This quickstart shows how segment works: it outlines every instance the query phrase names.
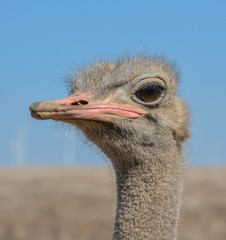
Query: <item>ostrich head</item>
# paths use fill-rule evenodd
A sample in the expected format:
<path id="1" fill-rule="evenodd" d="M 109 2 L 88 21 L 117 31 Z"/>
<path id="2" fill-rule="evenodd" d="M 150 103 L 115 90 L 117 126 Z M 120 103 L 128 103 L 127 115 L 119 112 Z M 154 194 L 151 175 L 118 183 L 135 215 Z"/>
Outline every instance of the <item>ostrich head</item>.
<path id="1" fill-rule="evenodd" d="M 80 69 L 74 74 L 73 79 L 70 83 L 70 89 L 71 95 L 66 98 L 53 101 L 44 101 L 31 104 L 30 109 L 33 117 L 40 120 L 51 119 L 70 123 L 81 129 L 90 141 L 91 141 L 101 148 L 104 153 L 112 160 L 113 165 L 121 167 L 124 165 L 128 167 L 132 164 L 141 162 L 139 148 L 149 148 L 150 152 L 150 147 L 161 148 L 161 146 L 169 145 L 172 139 L 177 142 L 179 147 L 184 140 L 188 138 L 189 134 L 188 127 L 188 114 L 186 106 L 183 100 L 178 97 L 176 89 L 178 84 L 178 74 L 174 71 L 174 67 L 157 58 L 148 58 L 140 55 L 140 57 L 128 58 L 115 62 L 106 61 L 95 64 L 89 68 Z M 122 160 L 119 160 L 122 155 L 124 156 Z M 130 159 L 132 154 L 133 160 Z"/>

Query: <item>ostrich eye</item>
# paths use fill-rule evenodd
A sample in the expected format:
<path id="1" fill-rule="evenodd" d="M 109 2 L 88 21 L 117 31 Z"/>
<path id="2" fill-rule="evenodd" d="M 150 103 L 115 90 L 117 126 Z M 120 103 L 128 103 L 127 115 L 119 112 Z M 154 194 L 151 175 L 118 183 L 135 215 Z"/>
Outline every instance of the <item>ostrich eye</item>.
<path id="1" fill-rule="evenodd" d="M 158 85 L 149 85 L 151 86 L 146 86 L 142 88 L 135 93 L 135 95 L 139 100 L 143 102 L 150 103 L 154 102 L 160 98 L 161 97 L 164 90 L 164 88 Z"/>

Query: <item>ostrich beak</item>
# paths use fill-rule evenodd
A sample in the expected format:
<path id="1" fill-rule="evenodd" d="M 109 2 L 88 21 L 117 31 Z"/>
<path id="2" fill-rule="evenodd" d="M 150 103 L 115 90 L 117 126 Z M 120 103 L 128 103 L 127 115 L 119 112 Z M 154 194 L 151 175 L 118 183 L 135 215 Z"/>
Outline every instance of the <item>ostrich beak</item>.
<path id="1" fill-rule="evenodd" d="M 137 118 L 147 113 L 141 109 L 131 105 L 126 105 L 114 103 L 110 103 L 110 99 L 107 99 L 101 102 L 94 99 L 92 93 L 77 93 L 65 98 L 52 101 L 45 101 L 35 102 L 30 105 L 30 109 L 32 117 L 41 120 L 51 119 L 56 120 L 66 120 L 81 119 L 109 122 L 111 122 L 112 117 L 116 116 L 118 117 L 133 118 Z"/>

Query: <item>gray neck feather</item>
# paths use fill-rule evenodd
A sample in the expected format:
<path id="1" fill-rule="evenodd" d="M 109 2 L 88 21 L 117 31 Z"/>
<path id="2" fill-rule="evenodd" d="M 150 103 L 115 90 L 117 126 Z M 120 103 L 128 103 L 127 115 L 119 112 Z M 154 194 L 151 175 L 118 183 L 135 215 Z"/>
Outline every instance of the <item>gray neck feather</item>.
<path id="1" fill-rule="evenodd" d="M 159 155 L 151 154 L 153 158 L 146 160 L 142 159 L 142 163 L 127 168 L 115 167 L 117 183 L 117 208 L 115 224 L 115 228 L 113 236 L 113 240 L 143 240 L 147 239 L 152 240 L 176 240 L 180 200 L 180 197 L 182 189 L 183 179 L 183 158 L 179 149 L 175 146 L 171 146 L 167 153 Z M 121 158 L 120 162 L 124 162 Z"/>

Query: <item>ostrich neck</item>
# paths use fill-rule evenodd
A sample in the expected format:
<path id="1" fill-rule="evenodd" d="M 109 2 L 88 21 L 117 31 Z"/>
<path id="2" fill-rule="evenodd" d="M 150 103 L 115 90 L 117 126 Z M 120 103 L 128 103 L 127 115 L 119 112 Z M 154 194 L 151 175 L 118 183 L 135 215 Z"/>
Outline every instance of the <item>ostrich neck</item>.
<path id="1" fill-rule="evenodd" d="M 115 167 L 117 182 L 117 208 L 113 240 L 146 240 L 176 240 L 178 218 L 183 179 L 182 180 L 183 162 L 183 158 L 181 153 L 176 146 L 172 147 L 167 149 L 167 153 L 159 155 L 152 152 L 150 159 L 146 160 L 142 159 L 142 163 L 127 168 Z M 140 155 L 141 158 L 145 156 Z"/>

